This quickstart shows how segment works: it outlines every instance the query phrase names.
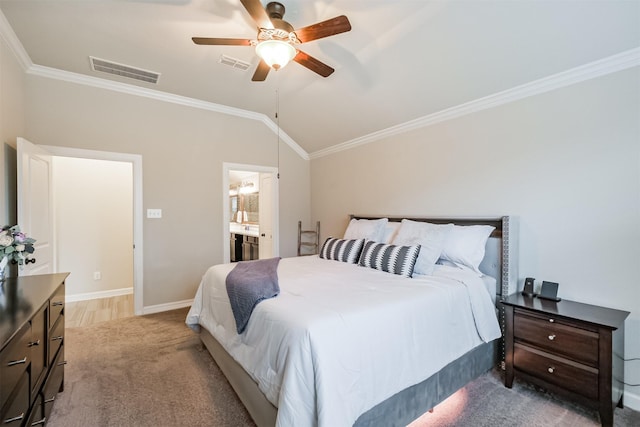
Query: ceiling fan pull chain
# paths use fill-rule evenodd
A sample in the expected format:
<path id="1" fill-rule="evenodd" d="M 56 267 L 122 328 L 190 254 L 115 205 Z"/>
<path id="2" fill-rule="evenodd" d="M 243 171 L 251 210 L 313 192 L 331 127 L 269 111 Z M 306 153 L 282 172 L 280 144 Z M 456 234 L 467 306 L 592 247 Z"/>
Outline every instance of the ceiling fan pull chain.
<path id="1" fill-rule="evenodd" d="M 280 133 L 279 110 L 279 77 L 277 77 L 276 100 L 276 111 L 275 115 L 277 128 L 277 171 L 278 169 L 277 175 L 277 179 L 280 180 L 280 171 L 279 173 L 280 167 Z"/>

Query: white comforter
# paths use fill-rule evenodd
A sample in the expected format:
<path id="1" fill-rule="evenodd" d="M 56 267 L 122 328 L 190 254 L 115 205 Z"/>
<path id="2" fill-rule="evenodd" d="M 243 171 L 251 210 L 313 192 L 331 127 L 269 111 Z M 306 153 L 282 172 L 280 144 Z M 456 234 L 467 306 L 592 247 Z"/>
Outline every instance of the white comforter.
<path id="1" fill-rule="evenodd" d="M 359 266 L 311 256 L 281 259 L 278 269 L 280 296 L 257 304 L 244 334 L 237 335 L 224 281 L 234 264 L 215 265 L 205 273 L 186 321 L 190 325 L 201 325 L 207 329 L 256 381 L 268 400 L 278 407 L 277 426 L 351 426 L 361 414 L 396 393 L 427 378 L 477 345 L 499 338 L 500 331 L 492 301 L 481 279 L 470 273 L 450 267 L 438 267 L 433 276 L 419 276 L 409 279 Z"/>

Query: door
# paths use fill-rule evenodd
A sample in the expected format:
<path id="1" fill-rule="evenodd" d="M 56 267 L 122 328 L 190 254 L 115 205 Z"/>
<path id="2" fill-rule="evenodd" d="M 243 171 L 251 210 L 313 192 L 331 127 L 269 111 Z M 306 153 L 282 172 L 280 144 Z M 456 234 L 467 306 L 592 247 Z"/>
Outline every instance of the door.
<path id="1" fill-rule="evenodd" d="M 19 276 L 51 273 L 55 272 L 54 260 L 52 194 L 52 159 L 50 153 L 22 138 L 17 138 L 17 186 L 18 224 L 23 232 L 35 239 L 34 252 L 35 263 L 31 263 L 18 270 Z"/>
<path id="2" fill-rule="evenodd" d="M 272 223 L 273 219 L 272 206 L 273 195 L 272 186 L 272 178 L 273 174 L 269 173 L 260 173 L 259 177 L 260 181 L 259 204 L 259 228 L 260 232 L 259 239 L 259 259 L 265 259 L 273 257 L 273 234 Z"/>

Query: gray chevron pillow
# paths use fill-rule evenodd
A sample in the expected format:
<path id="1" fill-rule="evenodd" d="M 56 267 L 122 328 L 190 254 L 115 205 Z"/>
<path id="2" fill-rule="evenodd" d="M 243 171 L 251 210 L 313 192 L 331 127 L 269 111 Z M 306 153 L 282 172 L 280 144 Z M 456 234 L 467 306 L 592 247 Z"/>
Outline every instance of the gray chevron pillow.
<path id="1" fill-rule="evenodd" d="M 420 251 L 420 245 L 408 246 L 402 246 L 379 243 L 372 241 L 366 241 L 359 260 L 359 265 L 362 266 L 372 268 L 406 277 L 412 277 L 414 267 Z"/>
<path id="2" fill-rule="evenodd" d="M 358 262 L 358 261 L 365 239 L 340 239 L 329 237 L 323 245 L 319 254 L 320 258 L 339 261 L 353 264 Z"/>

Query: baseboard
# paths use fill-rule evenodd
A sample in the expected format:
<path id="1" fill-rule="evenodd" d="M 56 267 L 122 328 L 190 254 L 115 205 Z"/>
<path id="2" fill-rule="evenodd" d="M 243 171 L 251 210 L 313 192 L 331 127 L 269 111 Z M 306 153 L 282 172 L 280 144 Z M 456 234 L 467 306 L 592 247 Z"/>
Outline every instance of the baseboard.
<path id="1" fill-rule="evenodd" d="M 182 308 L 191 306 L 193 303 L 193 298 L 188 300 L 178 301 L 170 303 L 161 304 L 150 306 L 145 306 L 143 309 L 143 315 L 156 313 L 168 311 Z"/>
<path id="2" fill-rule="evenodd" d="M 69 294 L 65 295 L 66 302 L 73 302 L 91 300 L 96 299 L 107 298 L 129 294 L 133 294 L 133 287 L 128 288 L 123 288 L 104 291 L 91 292 L 87 293 Z"/>
<path id="3" fill-rule="evenodd" d="M 624 406 L 634 410 L 636 411 L 640 411 L 640 395 L 634 393 L 630 393 L 626 389 L 624 393 L 623 400 Z"/>

